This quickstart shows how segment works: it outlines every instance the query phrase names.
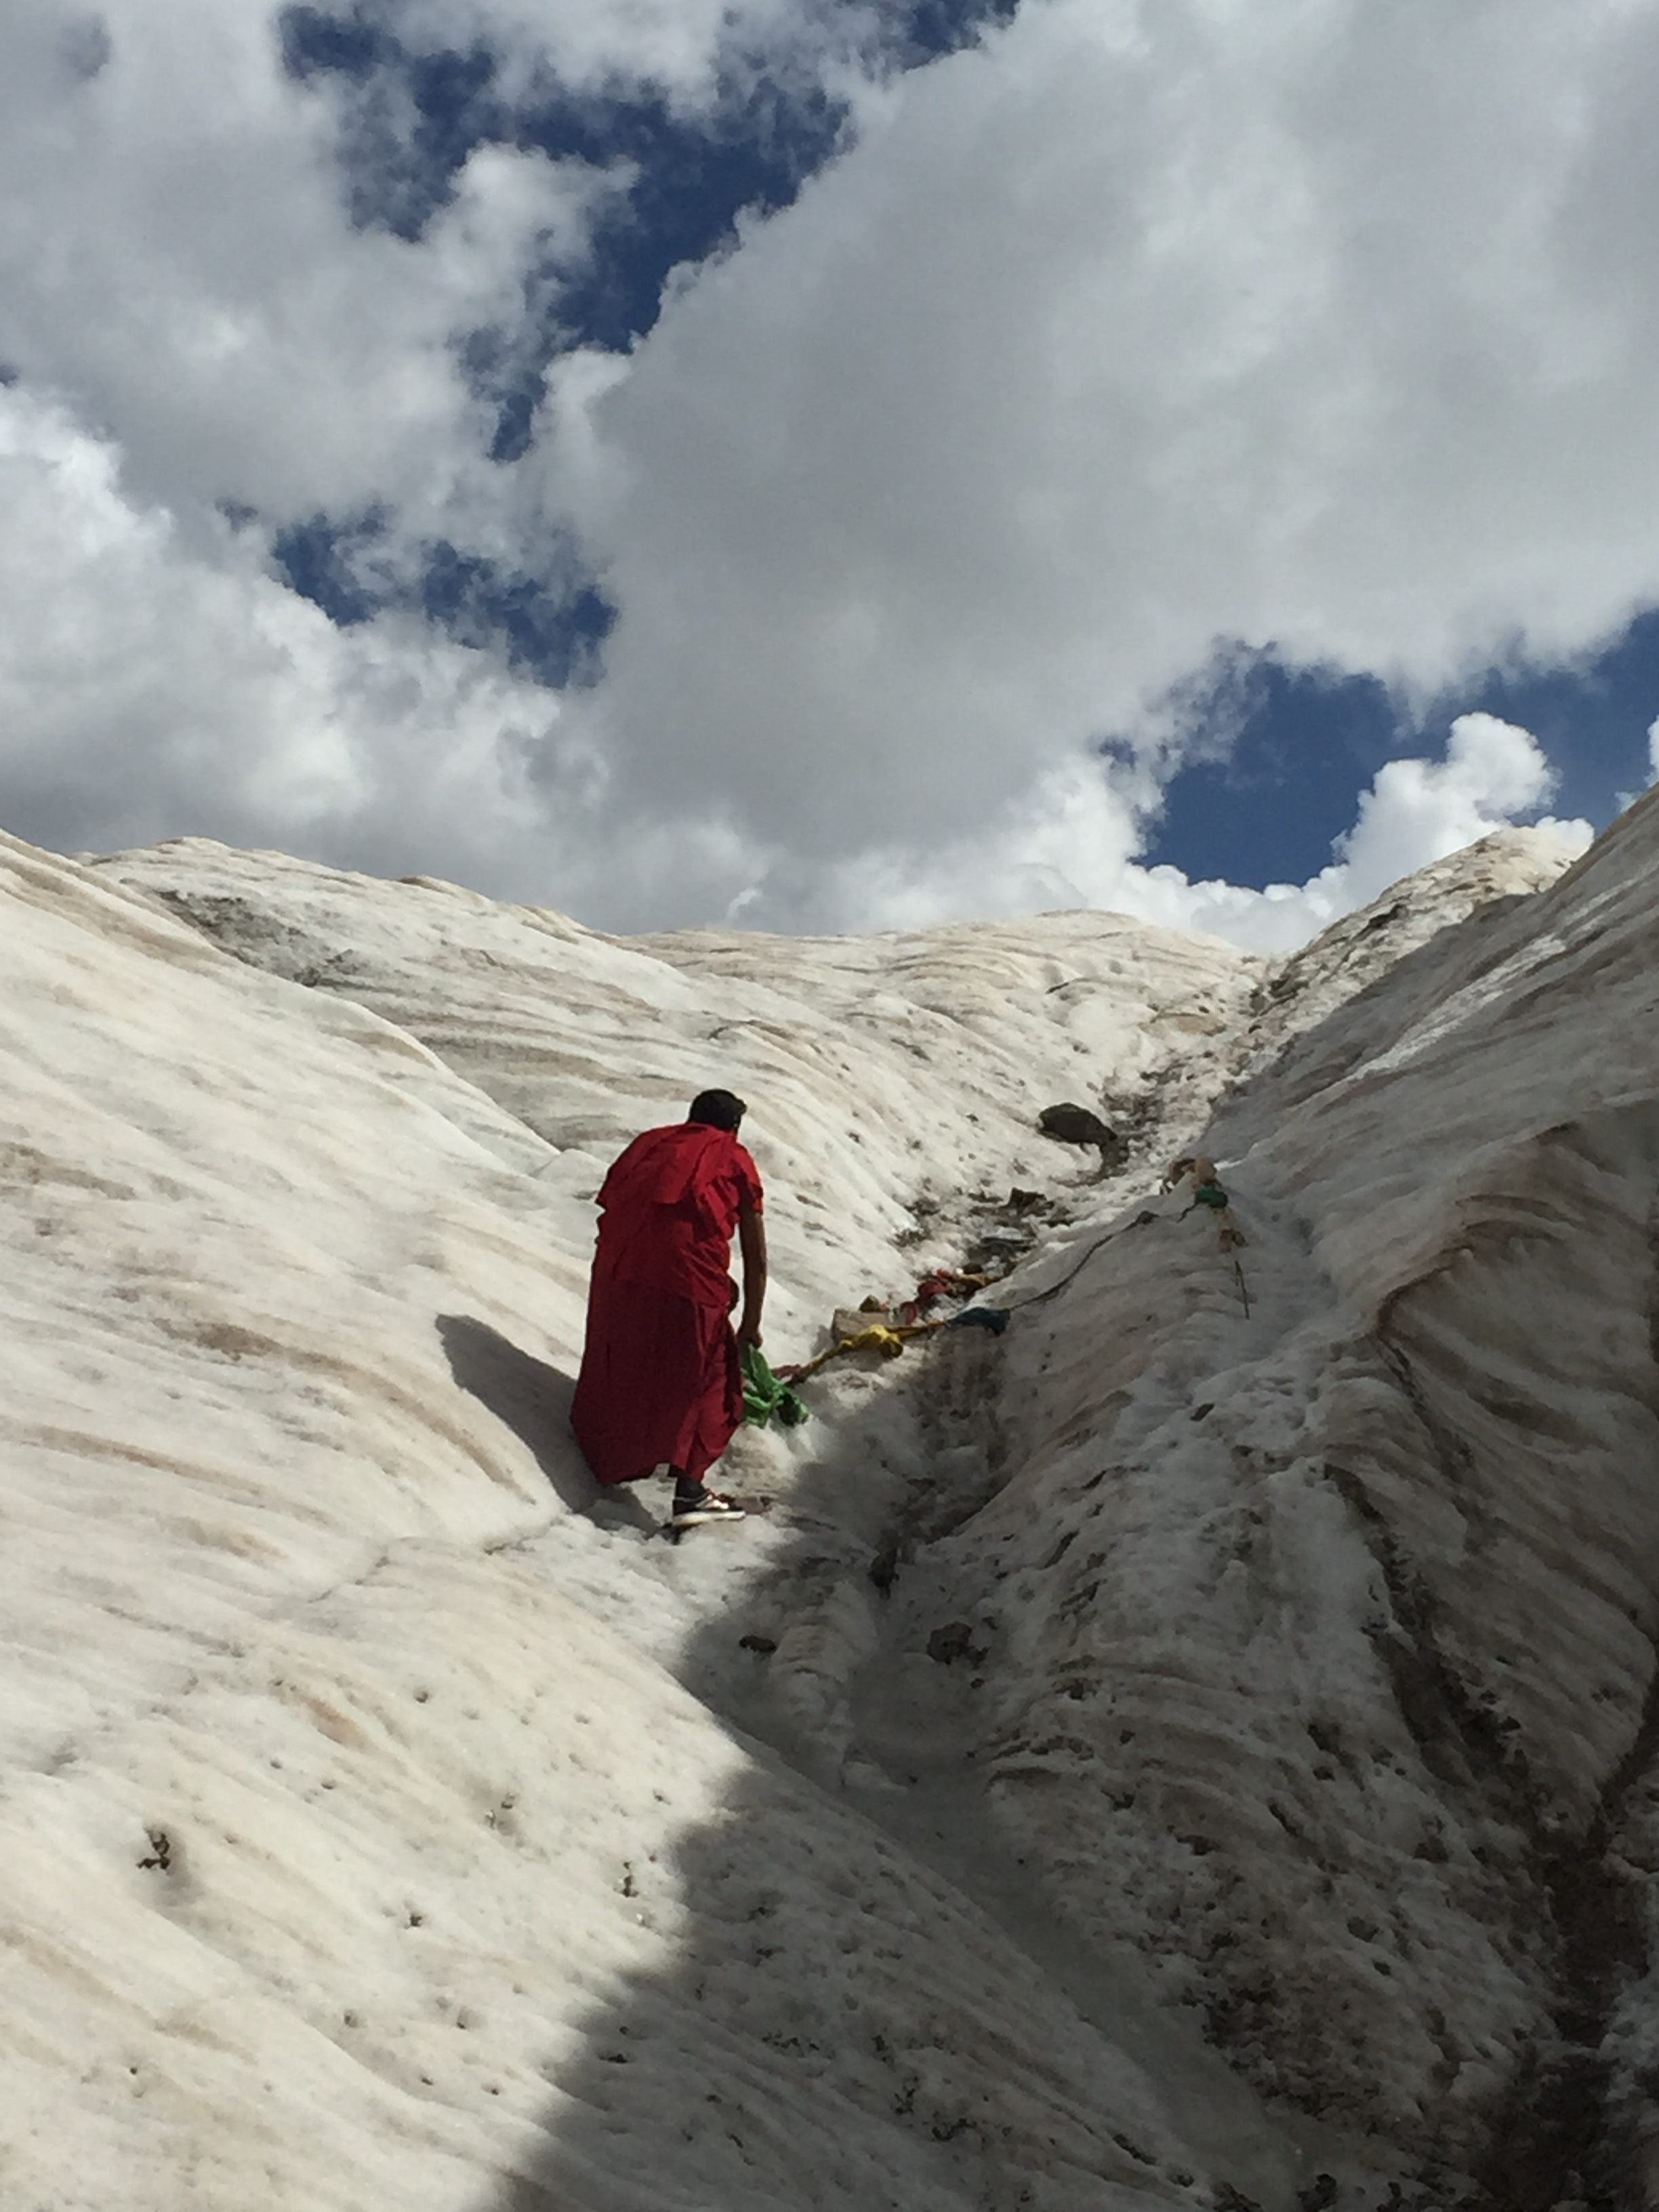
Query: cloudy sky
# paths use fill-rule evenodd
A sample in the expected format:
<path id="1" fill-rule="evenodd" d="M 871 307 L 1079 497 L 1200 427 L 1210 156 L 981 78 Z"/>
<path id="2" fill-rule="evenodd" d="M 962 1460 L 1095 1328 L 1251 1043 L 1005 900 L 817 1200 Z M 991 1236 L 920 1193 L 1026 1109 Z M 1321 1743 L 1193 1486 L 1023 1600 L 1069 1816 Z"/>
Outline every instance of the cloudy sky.
<path id="1" fill-rule="evenodd" d="M 1283 944 L 1501 821 L 1559 818 L 1581 840 L 1651 780 L 1659 694 L 1659 0 L 661 0 L 0 1 L 0 824 L 69 851 L 198 833 L 556 904 L 601 926 L 860 927 L 1092 902 Z"/>

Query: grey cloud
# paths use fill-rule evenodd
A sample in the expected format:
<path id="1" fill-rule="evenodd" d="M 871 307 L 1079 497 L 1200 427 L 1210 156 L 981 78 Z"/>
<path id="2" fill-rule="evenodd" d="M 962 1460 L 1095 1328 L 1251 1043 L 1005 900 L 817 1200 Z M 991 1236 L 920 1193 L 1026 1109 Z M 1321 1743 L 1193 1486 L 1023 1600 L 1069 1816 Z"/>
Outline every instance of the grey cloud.
<path id="1" fill-rule="evenodd" d="M 85 15 L 68 23 L 62 33 L 59 49 L 70 73 L 82 82 L 89 82 L 99 76 L 108 64 L 113 53 L 113 40 L 107 23 L 99 15 Z"/>
<path id="2" fill-rule="evenodd" d="M 625 359 L 562 362 L 526 460 L 498 469 L 453 356 L 457 332 L 510 319 L 526 269 L 586 220 L 580 179 L 503 149 L 468 165 L 453 205 L 417 246 L 352 232 L 331 169 L 327 106 L 278 78 L 264 0 L 115 0 L 97 81 L 68 79 L 60 14 L 21 0 L 21 62 L 0 94 L 0 253 L 22 395 L 59 404 L 0 422 L 0 464 L 30 489 L 0 515 L 0 559 L 55 580 L 51 602 L 23 589 L 0 621 L 7 717 L 0 816 L 89 825 L 88 843 L 189 827 L 465 878 L 625 925 L 718 915 L 842 922 L 974 901 L 1155 896 L 1130 868 L 1146 788 L 1107 775 L 1090 748 L 1114 731 L 1167 761 L 1170 732 L 1156 703 L 1228 637 L 1431 689 L 1498 639 L 1524 633 L 1537 653 L 1578 651 L 1659 591 L 1659 461 L 1650 374 L 1659 287 L 1651 142 L 1637 88 L 1653 77 L 1659 6 L 1538 0 L 1266 10 L 1113 0 L 1036 0 L 982 48 L 859 95 L 862 137 L 789 209 L 683 283 L 653 336 Z M 283 596 L 224 514 L 349 514 L 378 505 L 413 545 L 442 537 L 515 574 L 571 530 L 622 612 L 595 690 L 559 703 L 406 625 L 343 640 Z M 571 71 L 647 67 L 694 103 L 723 30 L 721 9 L 426 1 L 433 36 L 483 24 L 526 76 L 556 48 Z M 1421 819 L 1488 821 L 1496 805 L 1428 777 Z"/>
<path id="3" fill-rule="evenodd" d="M 1003 40 L 907 83 L 889 122 L 728 263 L 693 284 L 596 419 L 619 489 L 591 525 L 623 614 L 610 652 L 607 740 L 673 806 L 719 787 L 754 828 L 820 860 L 890 835 L 957 834 L 1101 732 L 1127 727 L 1220 636 L 1242 636 L 1428 686 L 1516 629 L 1543 650 L 1579 647 L 1659 587 L 1648 350 L 1641 329 L 1587 320 L 1564 233 L 1604 138 L 1585 106 L 1638 61 L 1651 18 L 1536 4 L 1459 13 L 1301 9 L 1266 31 L 1259 12 L 1064 5 L 1027 11 Z M 1653 292 L 1635 245 L 1620 265 Z"/>

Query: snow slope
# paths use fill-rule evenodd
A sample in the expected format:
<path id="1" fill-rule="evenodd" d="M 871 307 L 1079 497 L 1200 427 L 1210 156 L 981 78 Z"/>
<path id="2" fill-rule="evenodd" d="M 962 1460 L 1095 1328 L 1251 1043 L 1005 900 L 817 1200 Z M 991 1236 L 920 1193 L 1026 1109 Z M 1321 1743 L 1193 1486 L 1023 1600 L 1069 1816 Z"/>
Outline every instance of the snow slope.
<path id="1" fill-rule="evenodd" d="M 1575 866 L 1523 831 L 1438 864 L 1285 963 L 1093 914 L 852 941 L 699 935 L 623 943 L 434 883 L 384 884 L 190 841 L 87 866 L 0 842 L 8 1334 L 3 2202 L 28 2207 L 686 2207 L 1102 2208 L 1455 2200 L 1480 2173 L 1507 2203 L 1551 2204 L 1595 2157 L 1638 2157 L 1655 2007 L 1640 1988 L 1658 1529 L 1654 1453 L 1651 803 Z M 830 1310 L 974 1249 L 1016 1260 L 1006 1335 L 956 1331 L 890 1366 L 825 1370 L 805 1430 L 739 1438 L 733 1463 L 772 1513 L 672 1548 L 635 1497 L 597 1498 L 565 1431 L 597 1182 L 619 1144 L 714 1081 L 744 1093 L 773 1224 L 772 1356 L 813 1350 Z M 1212 1133 L 1248 1244 L 1236 1257 L 1158 1176 L 1221 1104 Z M 1113 1176 L 1034 1133 L 1036 1111 L 1063 1097 L 1104 1109 L 1131 1142 Z"/>
<path id="2" fill-rule="evenodd" d="M 597 1153 L 552 1148 L 375 1012 L 258 972 L 100 873 L 6 845 L 8 1443 L 7 2201 L 31 2204 L 467 2204 L 507 2187 L 590 2203 L 1010 2203 L 1039 2164 L 1055 2204 L 1182 2195 L 1181 2142 L 1147 2082 L 945 1886 L 730 1732 L 657 1664 L 718 1601 L 628 1519 L 604 1528 L 561 1422 L 578 1340 Z M 534 945 L 575 945 L 564 972 L 579 1009 L 672 1065 L 666 1022 L 765 1018 L 764 992 L 700 993 L 660 962 L 539 929 Z M 854 1168 L 858 1133 L 836 1130 L 865 1248 L 886 1254 L 915 1172 Z M 824 1105 L 797 1079 L 808 1190 L 849 1090 Z M 620 1104 L 595 1083 L 574 1098 L 619 1132 L 646 1085 L 617 1042 Z M 817 1987 L 836 2033 L 803 2057 L 803 1991 Z M 798 1207 L 793 1238 L 808 1284 L 831 1237 Z M 689 1893 L 686 1837 L 729 1838 Z M 703 1995 L 669 1997 L 693 1929 Z M 549 1019 L 537 1049 L 569 1053 L 576 1010 Z M 435 986 L 464 1027 L 472 996 L 465 974 Z M 1167 998 L 1203 963 L 1172 945 Z M 400 895 L 420 918 L 449 899 L 416 889 Z M 717 1583 L 743 1556 L 705 1555 Z M 354 887 L 370 921 L 383 886 Z"/>
<path id="3" fill-rule="evenodd" d="M 1206 1215 L 1124 1216 L 1076 1282 L 1010 1334 L 1000 1408 L 1008 1486 L 933 1558 L 942 1599 L 994 1610 L 980 1749 L 1006 1820 L 1097 1945 L 1133 1944 L 1258 2083 L 1414 2151 L 1430 2174 L 1478 2169 L 1502 2203 L 1543 2205 L 1629 2180 L 1647 2131 L 1634 2071 L 1607 2092 L 1604 2039 L 1639 2045 L 1642 2001 L 1619 1993 L 1640 1957 L 1659 1779 L 1653 1638 L 1659 1624 L 1659 1279 L 1656 1278 L 1659 1122 L 1653 856 L 1659 809 L 1647 800 L 1543 896 L 1447 930 L 1289 1045 L 1227 1102 L 1210 1133 L 1249 1245 L 1225 1255 Z"/>

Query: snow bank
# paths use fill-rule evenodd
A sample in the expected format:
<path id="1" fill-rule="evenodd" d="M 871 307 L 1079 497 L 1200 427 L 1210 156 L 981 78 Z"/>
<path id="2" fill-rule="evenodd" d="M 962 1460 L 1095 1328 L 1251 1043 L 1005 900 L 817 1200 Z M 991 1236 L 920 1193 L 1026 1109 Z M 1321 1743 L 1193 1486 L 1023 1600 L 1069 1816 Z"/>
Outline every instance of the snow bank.
<path id="1" fill-rule="evenodd" d="M 1650 1212 L 1659 1156 L 1651 1036 L 1650 803 L 1565 876 L 1540 841 L 1512 832 L 1425 871 L 1284 964 L 1097 914 L 826 941 L 711 934 L 622 942 L 435 883 L 384 884 L 191 840 L 88 866 L 0 843 L 9 975 L 3 1214 L 14 1383 L 7 1402 L 7 2103 L 0 2179 L 19 2204 L 492 2208 L 1096 2208 L 1327 2201 L 1448 2203 L 1506 2131 L 1565 2187 L 1572 2050 L 1607 2036 L 1633 2083 L 1648 2019 L 1583 1932 L 1603 1903 L 1563 1869 L 1659 1860 L 1640 1830 L 1659 1576 Z M 775 1358 L 813 1350 L 830 1310 L 977 1249 L 1016 1258 L 1006 1336 L 960 1331 L 888 1368 L 826 1370 L 806 1430 L 738 1440 L 736 1473 L 774 1511 L 674 1549 L 635 1498 L 598 1499 L 565 1431 L 598 1179 L 617 1146 L 712 1082 L 744 1093 L 773 1218 Z M 1245 1247 L 1157 1182 L 1222 1100 L 1212 1131 Z M 1105 1112 L 1128 1146 L 1112 1176 L 1035 1133 L 1036 1111 L 1065 1097 Z"/>
<path id="2" fill-rule="evenodd" d="M 931 1170 L 930 1076 L 903 1040 L 860 1053 L 825 1009 L 752 982 L 697 983 L 660 959 L 439 890 L 369 885 L 251 860 L 227 900 L 297 881 L 310 947 L 337 899 L 336 957 L 381 965 L 374 999 L 424 1020 L 462 1068 L 535 1097 L 534 1130 L 377 1010 L 257 969 L 116 879 L 7 842 L 0 849 L 5 921 L 8 1636 L 5 2197 L 33 2207 L 482 2203 L 963 2206 L 1016 2197 L 1059 2208 L 1189 2196 L 1194 2174 L 1157 2093 L 960 1895 L 732 1733 L 651 1655 L 678 1656 L 744 1558 L 670 1554 L 623 1511 L 607 1526 L 564 1431 L 600 1158 L 629 1126 L 678 1106 L 710 1048 L 764 1098 L 790 1085 L 767 1142 L 803 1183 L 780 1225 L 801 1310 L 859 1285 Z M 1248 963 L 1170 942 L 1159 979 L 1127 983 L 1125 1024 L 1249 976 Z M 1006 957 L 1064 985 L 1089 933 L 1073 922 Z M 968 951 L 921 988 L 994 1004 Z M 1075 1024 L 1046 988 L 1039 1022 L 1069 1069 Z M 964 1147 L 973 1134 L 989 1071 L 943 1117 Z M 919 1010 L 915 1026 L 952 1037 L 966 1021 Z M 973 1041 L 1005 1073 L 1019 1045 Z"/>
<path id="3" fill-rule="evenodd" d="M 933 1557 L 939 1599 L 985 1621 L 988 1680 L 977 1747 L 1010 1829 L 1097 1946 L 1130 1945 L 1261 2087 L 1413 2152 L 1437 2191 L 1461 2169 L 1543 2206 L 1632 2138 L 1603 2109 L 1591 2057 L 1641 1946 L 1616 1934 L 1632 1911 L 1620 1832 L 1656 1790 L 1653 1639 L 1659 1625 L 1659 1378 L 1653 1217 L 1659 1154 L 1653 880 L 1659 811 L 1648 800 L 1541 896 L 1488 905 L 1430 939 L 1288 1043 L 1271 1036 L 1203 1143 L 1221 1158 L 1243 1249 L 1219 1249 L 1214 1218 L 1177 1196 L 1120 1217 L 1083 1274 L 1009 1333 L 1000 1414 L 1007 1487 Z M 1419 890 L 1409 883 L 1276 977 L 1328 996 L 1330 965 Z"/>

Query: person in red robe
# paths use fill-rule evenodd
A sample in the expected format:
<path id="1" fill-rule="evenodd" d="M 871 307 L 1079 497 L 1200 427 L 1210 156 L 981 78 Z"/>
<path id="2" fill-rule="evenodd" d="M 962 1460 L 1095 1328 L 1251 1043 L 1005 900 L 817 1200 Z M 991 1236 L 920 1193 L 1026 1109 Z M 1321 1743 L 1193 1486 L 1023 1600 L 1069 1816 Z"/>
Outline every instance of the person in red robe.
<path id="1" fill-rule="evenodd" d="M 767 1274 L 761 1181 L 752 1158 L 736 1137 L 745 1106 L 728 1091 L 710 1090 L 694 1100 L 686 1121 L 643 1132 L 614 1162 L 598 1195 L 601 1215 L 591 1278 L 584 1352 L 571 1414 L 573 1431 L 598 1481 L 608 1486 L 666 1471 L 674 1475 L 673 1525 L 744 1517 L 738 1505 L 707 1488 L 702 1477 L 723 1452 L 743 1417 L 741 1348 L 759 1343 Z M 730 1317 L 738 1293 L 728 1271 L 734 1227 L 743 1257 L 744 1300 L 735 1331 Z"/>

